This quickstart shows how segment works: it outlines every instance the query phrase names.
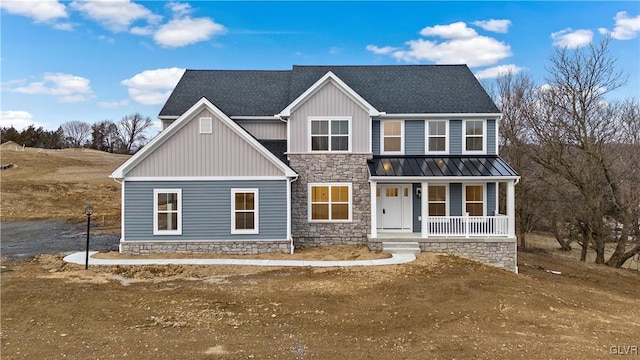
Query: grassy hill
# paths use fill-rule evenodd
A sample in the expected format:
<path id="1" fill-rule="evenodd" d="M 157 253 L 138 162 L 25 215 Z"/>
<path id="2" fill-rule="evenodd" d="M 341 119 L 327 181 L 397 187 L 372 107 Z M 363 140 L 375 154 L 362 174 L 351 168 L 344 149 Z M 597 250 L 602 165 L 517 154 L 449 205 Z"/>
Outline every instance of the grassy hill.
<path id="1" fill-rule="evenodd" d="M 120 222 L 120 185 L 107 176 L 127 159 L 129 155 L 112 154 L 90 149 L 75 149 L 47 150 L 21 147 L 14 143 L 5 143 L 0 146 L 0 165 L 13 164 L 13 167 L 0 171 L 1 205 L 0 220 L 64 219 L 73 222 L 81 222 L 85 220 L 84 205 L 91 204 L 94 208 L 94 219 L 101 224 L 103 229 L 109 231 L 118 231 Z"/>

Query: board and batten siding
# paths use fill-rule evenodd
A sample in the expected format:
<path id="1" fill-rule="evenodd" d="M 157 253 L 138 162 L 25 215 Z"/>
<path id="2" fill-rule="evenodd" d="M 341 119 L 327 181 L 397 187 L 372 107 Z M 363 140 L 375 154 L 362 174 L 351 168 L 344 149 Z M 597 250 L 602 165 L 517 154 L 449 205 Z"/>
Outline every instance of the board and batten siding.
<path id="1" fill-rule="evenodd" d="M 405 149 L 405 155 L 425 155 L 425 120 L 405 120 L 404 123 L 405 135 L 404 133 Z"/>
<path id="2" fill-rule="evenodd" d="M 317 116 L 320 117 L 351 117 L 351 152 L 365 153 L 370 152 L 370 146 L 371 120 L 367 110 L 366 110 L 341 90 L 331 81 L 328 82 L 291 112 L 290 123 L 291 138 L 290 145 L 290 152 L 299 153 L 305 153 L 309 152 L 309 118 Z"/>
<path id="3" fill-rule="evenodd" d="M 286 140 L 287 136 L 286 123 L 278 120 L 236 120 L 237 123 L 257 139 L 264 140 Z"/>
<path id="4" fill-rule="evenodd" d="M 253 180 L 245 181 L 126 181 L 125 192 L 125 202 L 124 237 L 126 241 L 181 241 L 232 240 L 284 240 L 287 236 L 287 227 L 286 180 Z M 154 189 L 182 189 L 182 235 L 153 235 L 153 215 Z M 238 189 L 258 189 L 259 223 L 259 234 L 231 234 L 231 188 Z"/>
<path id="5" fill-rule="evenodd" d="M 125 175 L 129 177 L 163 177 L 194 176 L 284 176 L 283 171 L 270 161 L 227 125 L 207 110 L 203 110 L 180 129 Z M 200 117 L 212 117 L 213 133 L 200 134 Z"/>

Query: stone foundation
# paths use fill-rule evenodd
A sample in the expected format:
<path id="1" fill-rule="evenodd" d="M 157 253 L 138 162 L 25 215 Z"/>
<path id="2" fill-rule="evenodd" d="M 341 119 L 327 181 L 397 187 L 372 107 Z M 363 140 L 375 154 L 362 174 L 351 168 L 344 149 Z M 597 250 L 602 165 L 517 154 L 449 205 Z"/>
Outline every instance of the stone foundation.
<path id="1" fill-rule="evenodd" d="M 367 235 L 370 230 L 370 186 L 368 180 L 367 160 L 373 157 L 369 154 L 293 154 L 288 154 L 291 167 L 300 175 L 298 180 L 292 183 L 292 234 L 295 246 L 357 245 L 365 245 L 367 241 Z M 308 215 L 308 183 L 352 183 L 352 222 L 339 222 L 317 223 L 309 222 Z"/>
<path id="2" fill-rule="evenodd" d="M 517 273 L 517 248 L 515 239 L 450 239 L 403 239 L 403 241 L 412 242 L 418 242 L 422 252 L 439 253 L 453 255 L 475 261 L 487 265 L 493 266 Z M 382 251 L 382 241 L 388 240 L 379 238 L 369 242 L 368 246 L 371 250 Z"/>
<path id="3" fill-rule="evenodd" d="M 289 254 L 291 251 L 291 242 L 288 240 L 280 241 L 174 241 L 151 242 L 145 241 L 125 241 L 120 243 L 120 252 L 125 254 L 140 255 L 159 253 L 179 253 L 202 254 L 218 254 L 243 255 L 269 253 L 284 253 Z"/>

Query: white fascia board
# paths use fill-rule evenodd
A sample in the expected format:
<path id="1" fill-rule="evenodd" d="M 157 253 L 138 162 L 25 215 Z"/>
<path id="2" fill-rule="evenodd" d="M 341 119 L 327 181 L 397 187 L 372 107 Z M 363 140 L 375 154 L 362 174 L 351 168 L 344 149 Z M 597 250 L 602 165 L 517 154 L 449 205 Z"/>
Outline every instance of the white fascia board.
<path id="1" fill-rule="evenodd" d="M 482 120 L 497 118 L 495 119 L 499 118 L 503 115 L 500 113 L 381 113 L 373 120 L 396 119 L 484 119 Z"/>
<path id="2" fill-rule="evenodd" d="M 420 177 L 398 176 L 370 176 L 369 180 L 381 183 L 390 182 L 395 183 L 418 182 L 436 182 L 440 183 L 461 182 L 487 181 L 488 182 L 503 181 L 510 180 L 515 181 L 520 179 L 520 176 L 466 176 L 462 177 L 450 176 L 447 177 L 443 176 L 426 176 Z"/>
<path id="3" fill-rule="evenodd" d="M 286 177 L 298 177 L 297 173 L 281 161 L 254 138 L 251 136 L 236 123 L 213 104 L 203 97 L 181 116 L 160 133 L 138 152 L 130 158 L 113 172 L 109 177 L 112 178 L 124 178 L 125 173 L 139 163 L 186 124 L 196 114 L 206 108 L 227 125 L 242 138 L 253 146 L 259 152 L 284 172 Z"/>
<path id="4" fill-rule="evenodd" d="M 127 177 L 126 181 L 130 182 L 139 181 L 179 181 L 183 182 L 194 181 L 280 181 L 290 179 L 286 176 L 170 176 L 168 177 Z"/>
<path id="5" fill-rule="evenodd" d="M 280 117 L 276 115 L 272 115 L 270 116 L 231 116 L 229 117 L 233 120 L 262 120 L 260 121 L 269 120 L 280 120 Z"/>
<path id="6" fill-rule="evenodd" d="M 332 80 L 344 91 L 350 96 L 363 105 L 367 110 L 370 116 L 377 116 L 381 113 L 376 109 L 338 77 L 329 70 L 326 74 L 317 81 L 297 98 L 277 115 L 275 116 L 284 117 L 289 117 L 293 109 L 312 95 L 328 81 Z"/>
<path id="7" fill-rule="evenodd" d="M 162 120 L 175 120 L 179 118 L 179 116 L 171 116 L 166 115 L 162 116 L 158 116 L 159 119 Z"/>

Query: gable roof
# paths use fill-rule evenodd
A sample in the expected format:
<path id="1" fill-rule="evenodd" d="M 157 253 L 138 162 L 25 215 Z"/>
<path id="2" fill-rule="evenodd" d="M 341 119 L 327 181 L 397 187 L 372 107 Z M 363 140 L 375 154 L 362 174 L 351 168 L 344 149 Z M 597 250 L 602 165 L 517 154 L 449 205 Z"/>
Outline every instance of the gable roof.
<path id="1" fill-rule="evenodd" d="M 160 113 L 160 117 L 176 117 L 188 110 L 191 105 L 204 96 L 229 116 L 274 116 L 291 104 L 329 72 L 332 73 L 370 105 L 378 111 L 389 113 L 489 113 L 494 114 L 500 112 L 484 89 L 466 65 L 396 65 L 374 66 L 300 66 L 294 65 L 292 70 L 265 71 L 245 70 L 187 70 L 170 96 Z"/>
<path id="2" fill-rule="evenodd" d="M 285 177 L 296 177 L 297 173 L 275 155 L 256 139 L 209 101 L 205 98 L 201 98 L 175 121 L 154 138 L 145 146 L 114 171 L 109 177 L 119 179 L 124 178 L 128 172 L 134 168 L 163 144 L 189 122 L 194 119 L 194 116 L 204 109 L 208 110 L 212 113 L 248 143 L 252 146 L 269 161 L 282 171 Z"/>

